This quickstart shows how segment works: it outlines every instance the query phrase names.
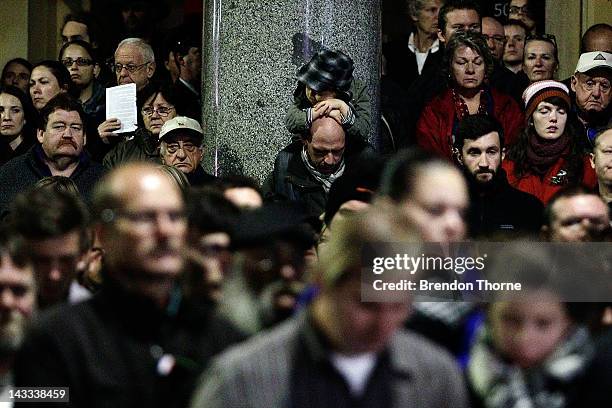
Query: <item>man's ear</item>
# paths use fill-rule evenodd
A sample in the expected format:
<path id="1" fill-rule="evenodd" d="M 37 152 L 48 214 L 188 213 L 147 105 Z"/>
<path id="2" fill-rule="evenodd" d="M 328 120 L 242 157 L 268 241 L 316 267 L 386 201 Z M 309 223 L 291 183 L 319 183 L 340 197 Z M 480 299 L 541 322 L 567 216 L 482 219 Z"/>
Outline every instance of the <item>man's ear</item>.
<path id="1" fill-rule="evenodd" d="M 463 158 L 460 150 L 456 147 L 452 147 L 452 153 L 456 158 L 458 162 L 461 166 L 464 166 Z"/>
<path id="2" fill-rule="evenodd" d="M 575 75 L 572 75 L 571 80 L 570 86 L 572 91 L 575 93 L 577 81 L 577 79 Z"/>
<path id="3" fill-rule="evenodd" d="M 437 36 L 440 42 L 445 43 L 445 39 L 443 33 L 440 29 L 438 29 L 437 34 Z"/>
<path id="4" fill-rule="evenodd" d="M 154 74 L 156 69 L 156 64 L 154 60 L 147 65 L 147 76 L 149 79 L 153 77 Z"/>
<path id="5" fill-rule="evenodd" d="M 97 63 L 94 64 L 93 74 L 95 78 L 99 78 L 98 77 L 101 71 L 101 66 Z"/>
<path id="6" fill-rule="evenodd" d="M 589 156 L 589 160 L 592 168 L 595 169 L 595 157 L 594 153 L 590 153 Z"/>
<path id="7" fill-rule="evenodd" d="M 37 140 L 42 144 L 44 140 L 44 131 L 41 129 L 37 129 Z"/>
<path id="8" fill-rule="evenodd" d="M 416 24 L 418 21 L 418 16 L 409 12 L 409 16 L 413 23 L 416 25 Z"/>
<path id="9" fill-rule="evenodd" d="M 501 154 L 501 160 L 502 162 L 505 158 L 506 152 L 506 147 L 504 147 L 503 149 L 502 147 Z"/>

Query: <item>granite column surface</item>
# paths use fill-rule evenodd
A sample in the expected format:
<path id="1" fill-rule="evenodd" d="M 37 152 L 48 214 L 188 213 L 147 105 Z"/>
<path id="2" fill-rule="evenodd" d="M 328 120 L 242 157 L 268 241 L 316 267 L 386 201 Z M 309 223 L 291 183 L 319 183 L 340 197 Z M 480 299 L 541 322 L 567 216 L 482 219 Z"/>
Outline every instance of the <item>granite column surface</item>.
<path id="1" fill-rule="evenodd" d="M 367 84 L 372 104 L 372 131 L 369 139 L 375 142 L 379 114 L 380 36 L 380 0 L 258 0 L 205 0 L 203 51 L 203 118 L 207 151 L 203 162 L 207 170 L 218 175 L 244 174 L 262 181 L 272 169 L 276 154 L 291 141 L 291 134 L 284 128 L 284 116 L 296 85 L 296 70 L 322 47 L 340 50 L 351 56 L 355 63 L 354 76 Z"/>

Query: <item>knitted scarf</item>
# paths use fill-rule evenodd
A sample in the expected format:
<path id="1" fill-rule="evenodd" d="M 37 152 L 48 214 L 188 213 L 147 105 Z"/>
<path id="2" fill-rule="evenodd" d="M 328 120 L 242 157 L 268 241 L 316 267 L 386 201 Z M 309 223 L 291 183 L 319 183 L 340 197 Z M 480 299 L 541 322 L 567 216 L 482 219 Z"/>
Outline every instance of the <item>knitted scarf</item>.
<path id="1" fill-rule="evenodd" d="M 455 108 L 456 117 L 460 121 L 465 117 L 470 115 L 467 105 L 464 100 L 456 90 L 455 88 L 451 88 L 451 92 L 452 98 Z M 484 89 L 480 91 L 480 99 L 479 106 L 477 114 L 488 114 L 486 101 L 488 97 Z"/>
<path id="2" fill-rule="evenodd" d="M 322 185 L 326 194 L 328 193 L 330 189 L 333 182 L 343 174 L 345 169 L 345 164 L 343 157 L 338 168 L 334 173 L 328 174 L 324 174 L 316 170 L 312 165 L 309 158 L 307 154 L 306 148 L 304 147 L 301 152 L 301 157 L 304 164 L 309 173 Z"/>
<path id="3" fill-rule="evenodd" d="M 549 169 L 563 154 L 567 154 L 570 142 L 570 137 L 565 133 L 558 138 L 553 140 L 543 139 L 534 132 L 529 132 L 529 138 L 526 151 L 527 155 L 527 160 L 526 167 L 538 175 L 544 175 Z"/>
<path id="4" fill-rule="evenodd" d="M 493 348 L 491 339 L 485 328 L 482 330 L 472 350 L 471 357 L 467 370 L 468 380 L 485 408 L 565 408 L 567 403 L 567 392 L 571 386 L 584 372 L 594 354 L 594 348 L 586 328 L 579 327 L 538 367 L 527 369 L 522 369 L 503 360 Z"/>

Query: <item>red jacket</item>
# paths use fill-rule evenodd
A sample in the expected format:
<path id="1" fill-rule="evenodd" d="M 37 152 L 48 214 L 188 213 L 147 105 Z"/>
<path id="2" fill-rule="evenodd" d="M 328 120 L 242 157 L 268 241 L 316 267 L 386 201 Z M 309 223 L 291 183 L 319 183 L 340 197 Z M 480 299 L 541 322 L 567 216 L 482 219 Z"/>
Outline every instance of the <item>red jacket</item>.
<path id="1" fill-rule="evenodd" d="M 566 161 L 561 157 L 549 170 L 543 177 L 532 173 L 523 176 L 519 180 L 514 173 L 515 163 L 511 160 L 503 160 L 502 165 L 507 174 L 508 181 L 510 185 L 520 190 L 536 196 L 545 205 L 556 192 L 567 185 L 567 182 L 559 184 L 553 184 L 552 179 L 566 166 Z M 581 183 L 589 189 L 594 189 L 597 184 L 597 177 L 590 163 L 588 156 L 584 156 L 583 163 L 583 177 Z"/>
<path id="2" fill-rule="evenodd" d="M 417 144 L 425 150 L 452 160 L 452 139 L 453 127 L 456 115 L 451 92 L 449 88 L 443 93 L 432 99 L 425 107 L 417 123 L 416 138 Z M 501 123 L 505 137 L 505 145 L 509 146 L 517 140 L 519 132 L 524 126 L 524 115 L 516 101 L 509 96 L 500 92 L 493 88 L 489 88 L 492 99 L 492 109 L 488 108 L 489 112 L 493 110 L 493 116 Z"/>

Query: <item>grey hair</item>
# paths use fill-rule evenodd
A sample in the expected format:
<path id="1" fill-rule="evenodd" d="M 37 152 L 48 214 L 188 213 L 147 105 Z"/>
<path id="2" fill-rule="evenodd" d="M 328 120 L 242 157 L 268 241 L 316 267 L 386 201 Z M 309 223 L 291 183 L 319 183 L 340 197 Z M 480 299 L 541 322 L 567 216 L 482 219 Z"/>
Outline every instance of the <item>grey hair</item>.
<path id="1" fill-rule="evenodd" d="M 425 5 L 426 0 L 406 0 L 406 6 L 408 13 L 408 15 L 412 17 L 412 16 L 417 14 Z"/>
<path id="2" fill-rule="evenodd" d="M 142 39 L 140 38 L 126 38 L 119 43 L 117 47 L 118 51 L 121 47 L 129 45 L 138 47 L 140 49 L 144 59 L 147 62 L 154 62 L 155 60 L 154 52 L 151 46 Z"/>
<path id="3" fill-rule="evenodd" d="M 453 69 L 451 68 L 455 50 L 463 46 L 471 49 L 481 56 L 485 64 L 486 70 L 486 78 L 490 78 L 492 76 L 494 68 L 494 61 L 485 39 L 481 33 L 477 32 L 461 30 L 452 35 L 446 46 L 443 68 L 449 76 Z"/>

